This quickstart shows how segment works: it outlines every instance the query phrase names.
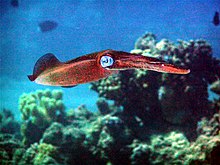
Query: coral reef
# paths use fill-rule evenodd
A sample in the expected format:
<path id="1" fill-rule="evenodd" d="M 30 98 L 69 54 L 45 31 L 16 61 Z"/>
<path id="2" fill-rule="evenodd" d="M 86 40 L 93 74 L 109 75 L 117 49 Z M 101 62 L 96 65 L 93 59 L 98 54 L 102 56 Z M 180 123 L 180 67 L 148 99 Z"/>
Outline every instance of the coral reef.
<path id="1" fill-rule="evenodd" d="M 167 135 L 163 136 L 158 136 L 152 137 L 151 142 L 151 146 L 152 153 L 150 159 L 153 165 L 154 164 L 158 164 L 164 162 L 166 162 L 166 164 L 182 164 L 183 161 L 184 163 L 184 155 L 186 155 L 186 149 L 189 148 L 190 144 L 189 142 L 183 134 L 174 132 L 172 132 Z"/>
<path id="2" fill-rule="evenodd" d="M 135 45 L 135 49 L 130 52 L 148 56 L 159 57 L 169 62 L 183 67 L 190 68 L 191 72 L 190 74 L 186 75 L 163 74 L 150 71 L 140 70 L 123 71 L 118 74 L 99 81 L 92 84 L 91 89 L 95 90 L 99 95 L 101 97 L 114 101 L 115 105 L 123 107 L 123 116 L 127 124 L 133 127 L 136 122 L 134 118 L 138 118 L 144 125 L 145 131 L 149 132 L 149 135 L 152 134 L 151 124 L 153 123 L 158 132 L 167 131 L 174 129 L 184 132 L 189 138 L 194 139 L 196 136 L 195 132 L 197 122 L 204 116 L 211 117 L 216 112 L 210 106 L 210 102 L 208 99 L 208 85 L 216 81 L 220 78 L 220 61 L 212 56 L 212 50 L 210 45 L 204 40 L 188 41 L 190 42 L 179 40 L 177 45 L 166 39 L 157 42 L 155 35 L 147 32 L 144 36 L 138 39 Z M 166 127 L 163 131 L 160 126 L 162 121 Z M 137 128 L 139 133 L 142 128 Z M 137 138 L 142 138 L 141 135 Z"/>
<path id="3" fill-rule="evenodd" d="M 141 142 L 135 139 L 129 147 L 130 149 L 131 147 L 132 152 L 130 157 L 131 163 L 133 165 L 150 164 L 150 159 L 151 149 L 149 145 L 147 143 Z"/>
<path id="4" fill-rule="evenodd" d="M 197 164 L 205 165 L 206 164 L 216 165 L 220 163 L 220 159 L 218 155 L 220 154 L 220 135 L 214 136 L 213 137 L 201 135 L 202 136 L 199 136 L 195 142 L 191 144 L 191 146 L 186 150 L 189 151 L 185 154 L 185 158 L 184 163 L 192 165 Z"/>
<path id="5" fill-rule="evenodd" d="M 119 164 L 131 164 L 135 165 L 156 164 L 178 164 L 182 165 L 205 164 L 215 164 L 220 161 L 218 157 L 220 150 L 220 139 L 219 124 L 220 126 L 219 114 L 214 114 L 210 120 L 206 119 L 202 119 L 199 123 L 197 128 L 199 136 L 193 143 L 189 141 L 184 134 L 177 132 L 171 132 L 167 134 L 152 135 L 148 138 L 149 140 L 138 139 L 133 130 L 129 128 L 125 120 L 123 120 L 123 115 L 122 111 L 114 111 L 111 113 L 101 115 L 101 112 L 91 112 L 84 106 L 79 106 L 76 110 L 71 110 L 63 116 L 69 121 L 64 123 L 54 121 L 47 127 L 38 141 L 38 143 L 33 143 L 28 146 L 15 139 L 13 135 L 3 134 L 0 139 L 0 148 L 1 164 L 15 164 L 22 165 L 27 164 L 42 165 L 55 164 L 59 165 L 78 164 L 110 164 L 114 165 Z M 136 118 L 137 123 L 142 126 L 140 119 Z M 111 110 L 111 105 L 107 107 Z M 142 132 L 143 135 L 148 133 Z"/>
<path id="6" fill-rule="evenodd" d="M 65 127 L 61 124 L 59 123 L 53 123 L 45 132 L 41 141 L 44 143 L 50 144 L 54 146 L 58 149 L 60 160 L 57 160 L 62 164 L 89 164 L 92 158 L 90 153 L 88 149 L 84 146 L 85 141 L 85 137 L 86 135 L 84 131 L 71 125 L 69 125 Z M 83 159 L 79 159 L 80 156 Z"/>
<path id="7" fill-rule="evenodd" d="M 20 126 L 18 122 L 14 119 L 14 116 L 10 110 L 4 109 L 1 111 L 0 112 L 0 133 L 13 134 L 19 137 L 20 135 Z"/>
<path id="8" fill-rule="evenodd" d="M 152 165 L 164 164 L 193 165 L 197 164 L 206 165 L 220 165 L 220 99 L 208 100 L 208 85 L 211 84 L 210 89 L 218 95 L 218 83 L 220 75 L 219 60 L 212 57 L 212 52 L 211 47 L 206 41 L 200 40 L 186 42 L 181 40 L 177 45 L 166 39 L 157 42 L 154 34 L 147 33 L 136 42 L 133 53 L 161 58 L 177 65 L 192 69 L 190 75 L 178 75 L 164 74 L 142 70 L 135 70 L 121 71 L 118 75 L 114 75 L 92 84 L 91 88 L 99 93 L 99 98 L 97 101 L 98 112 L 93 112 L 87 109 L 85 105 L 66 111 L 62 99 L 62 90 L 39 90 L 35 92 L 22 95 L 19 100 L 19 108 L 23 122 L 19 123 L 15 121 L 11 112 L 7 110 L 3 110 L 0 114 L 0 164 L 19 165 L 56 165 L 85 164 L 116 165 L 120 164 L 143 165 L 147 164 Z M 20 127 L 22 138 L 16 135 Z"/>
<path id="9" fill-rule="evenodd" d="M 35 142 L 39 141 L 42 135 L 45 130 L 52 122 L 57 121 L 62 123 L 65 122 L 64 116 L 65 112 L 64 109 L 65 111 L 64 105 L 62 101 L 62 91 L 60 90 L 55 90 L 51 91 L 47 89 L 45 90 L 38 90 L 34 93 L 26 94 L 24 93 L 19 99 L 19 110 L 20 110 L 23 122 L 21 126 L 21 131 L 23 138 L 23 140 L 24 144 L 29 145 Z M 31 130 L 35 130 L 39 133 L 37 137 L 34 132 Z"/>
<path id="10" fill-rule="evenodd" d="M 26 151 L 20 150 L 16 150 L 14 157 L 18 157 L 16 158 L 14 158 L 15 164 L 22 165 L 30 164 L 37 165 L 58 165 L 58 164 L 54 158 L 55 157 L 56 157 L 58 153 L 56 153 L 56 148 L 53 146 L 49 144 L 43 143 L 39 143 L 41 144 L 33 143 Z M 21 152 L 23 152 L 22 155 L 21 157 Z M 20 158 L 19 160 L 18 158 L 19 156 Z"/>
<path id="11" fill-rule="evenodd" d="M 13 161 L 12 161 L 14 153 L 15 153 L 15 150 L 21 148 L 22 146 L 20 141 L 16 139 L 14 135 L 8 134 L 4 134 L 0 133 L 0 164 L 5 165 L 12 164 Z"/>
<path id="12" fill-rule="evenodd" d="M 106 115 L 101 118 L 103 124 L 100 130 L 97 143 L 94 151 L 92 152 L 97 154 L 102 158 L 109 161 L 113 164 L 129 164 L 129 155 L 127 150 L 127 146 L 131 143 L 133 138 L 130 131 L 125 125 L 123 121 L 118 117 L 109 115 Z"/>
<path id="13" fill-rule="evenodd" d="M 166 165 L 173 164 L 183 165 L 187 164 L 188 165 L 192 165 L 197 164 L 204 165 L 208 164 L 215 165 L 219 164 L 220 160 L 219 156 L 220 150 L 220 135 L 214 136 L 207 136 L 203 135 L 199 136 L 195 142 L 190 143 L 182 133 L 172 132 L 171 133 L 164 135 L 151 136 L 151 140 L 150 144 L 138 142 L 136 139 L 130 146 L 132 149 L 131 164 L 138 165 L 150 164 L 154 165 L 155 164 L 162 164 Z"/>
<path id="14" fill-rule="evenodd" d="M 202 134 L 208 136 L 214 136 L 219 134 L 220 132 L 220 114 L 218 114 L 216 113 L 210 120 L 206 120 L 208 119 L 204 117 L 203 119 L 202 117 L 202 120 L 198 122 L 197 131 L 198 134 Z"/>
<path id="15" fill-rule="evenodd" d="M 172 132 L 165 135 L 156 135 L 152 136 L 149 144 L 139 142 L 135 139 L 131 146 L 133 153 L 131 156 L 131 160 L 132 164 L 144 164 L 148 161 L 148 164 L 184 164 L 190 165 L 199 164 L 203 165 L 207 164 L 216 165 L 220 163 L 220 159 L 218 155 L 220 154 L 220 125 L 219 114 L 215 113 L 210 120 L 203 118 L 198 124 L 197 130 L 199 135 L 195 141 L 191 142 L 186 138 L 184 134 L 175 132 Z"/>

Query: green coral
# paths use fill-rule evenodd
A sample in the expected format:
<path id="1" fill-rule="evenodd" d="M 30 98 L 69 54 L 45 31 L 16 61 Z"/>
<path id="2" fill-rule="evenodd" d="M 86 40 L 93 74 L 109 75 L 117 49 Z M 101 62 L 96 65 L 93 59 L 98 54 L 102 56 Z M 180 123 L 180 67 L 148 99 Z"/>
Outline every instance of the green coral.
<path id="1" fill-rule="evenodd" d="M 22 115 L 22 119 L 26 121 L 31 120 L 33 124 L 38 125 L 40 126 L 38 127 L 43 127 L 47 126 L 53 121 L 57 119 L 58 115 L 63 114 L 64 114 L 64 105 L 62 101 L 62 91 L 60 90 L 55 90 L 51 91 L 48 89 L 44 90 L 37 90 L 36 92 L 28 94 L 24 93 L 19 99 L 19 111 L 20 109 Z"/>
<path id="2" fill-rule="evenodd" d="M 196 141 L 190 143 L 186 137 L 181 133 L 176 132 L 172 132 L 164 135 L 155 135 L 151 137 L 150 143 L 142 142 L 135 140 L 133 142 L 129 147 L 133 150 L 130 158 L 132 164 L 137 165 L 135 164 L 142 165 L 148 164 L 157 165 L 161 164 L 166 165 L 174 164 L 177 165 L 193 165 L 197 164 L 201 165 L 218 164 L 217 162 L 220 162 L 219 154 L 220 152 L 220 135 L 214 136 L 210 136 L 212 137 L 202 135 L 198 137 Z"/>
<path id="3" fill-rule="evenodd" d="M 38 145 L 38 154 L 35 156 L 34 161 L 34 165 L 50 164 L 52 164 L 51 159 L 46 158 L 49 157 L 50 157 L 56 153 L 56 148 L 50 144 L 42 143 Z"/>
<path id="4" fill-rule="evenodd" d="M 132 149 L 131 156 L 130 155 L 131 164 L 134 165 L 150 164 L 150 156 L 151 150 L 150 146 L 146 143 L 143 143 L 139 141 L 136 138 L 129 147 Z"/>
<path id="5" fill-rule="evenodd" d="M 53 122 L 57 121 L 63 123 L 65 122 L 65 111 L 64 113 L 65 108 L 63 103 L 62 100 L 62 91 L 60 90 L 55 90 L 51 91 L 48 89 L 44 90 L 37 90 L 36 92 L 27 94 L 25 92 L 19 99 L 19 109 L 21 113 L 22 117 L 23 123 L 21 126 L 21 130 L 23 137 L 23 143 L 29 145 L 40 140 L 44 130 Z M 36 130 L 38 131 L 38 135 L 36 136 L 33 132 L 32 130 Z"/>
<path id="6" fill-rule="evenodd" d="M 165 164 L 169 165 L 170 164 L 184 164 L 181 162 L 184 162 L 184 157 L 187 151 L 186 150 L 190 145 L 190 144 L 186 137 L 181 133 L 172 132 L 164 136 L 153 136 L 151 140 L 151 146 L 150 146 L 152 151 L 151 160 L 152 164 L 157 164 L 165 162 Z"/>
<path id="7" fill-rule="evenodd" d="M 53 158 L 57 155 L 57 149 L 53 145 L 44 143 L 39 143 L 41 144 L 33 143 L 23 154 L 23 156 L 19 159 L 13 159 L 17 161 L 18 162 L 14 162 L 15 164 L 22 165 L 30 164 L 37 165 L 58 165 L 57 161 Z M 21 151 L 22 150 L 17 150 L 17 153 L 15 154 L 19 155 Z"/>

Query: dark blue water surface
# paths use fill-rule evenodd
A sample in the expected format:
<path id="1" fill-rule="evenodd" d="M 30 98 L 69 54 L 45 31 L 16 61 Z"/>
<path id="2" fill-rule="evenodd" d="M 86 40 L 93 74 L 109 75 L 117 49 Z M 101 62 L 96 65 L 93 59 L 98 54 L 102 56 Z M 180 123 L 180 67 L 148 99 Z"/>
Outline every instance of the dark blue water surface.
<path id="1" fill-rule="evenodd" d="M 29 92 L 38 89 L 42 89 L 49 88 L 28 81 L 26 74 L 32 74 L 33 66 L 38 58 L 46 53 L 51 52 L 57 56 L 62 62 L 85 54 L 110 48 L 117 50 L 129 51 L 133 49 L 135 40 L 147 31 L 156 34 L 158 40 L 165 38 L 175 41 L 178 39 L 188 40 L 201 38 L 206 40 L 213 46 L 213 55 L 220 58 L 220 26 L 214 26 L 212 21 L 215 11 L 220 11 L 220 0 L 165 0 L 167 1 L 156 0 L 152 1 L 146 0 L 127 1 L 123 0 L 118 1 L 114 0 L 69 0 L 65 1 L 55 0 L 19 0 L 19 7 L 12 7 L 9 0 L 0 0 L 0 45 L 0 61 L 1 73 L 0 77 L 1 93 L 0 99 L 1 103 L 1 109 L 4 107 L 13 110 L 19 117 L 18 104 L 18 98 L 24 92 Z M 68 107 L 76 107 L 81 104 L 86 104 L 89 109 L 94 110 L 97 97 L 96 93 L 88 89 L 89 84 L 85 84 L 69 89 L 64 89 L 64 101 Z M 53 30 L 48 32 L 42 33 L 39 28 L 38 23 L 48 20 L 56 21 L 59 25 Z"/>

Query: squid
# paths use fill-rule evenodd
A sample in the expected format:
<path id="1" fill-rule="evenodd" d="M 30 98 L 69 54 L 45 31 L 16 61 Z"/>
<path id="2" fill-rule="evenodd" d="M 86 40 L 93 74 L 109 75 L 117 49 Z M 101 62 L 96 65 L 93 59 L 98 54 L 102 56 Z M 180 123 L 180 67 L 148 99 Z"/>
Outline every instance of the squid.
<path id="1" fill-rule="evenodd" d="M 77 85 L 95 81 L 105 78 L 113 74 L 117 74 L 120 70 L 139 69 L 145 69 L 154 71 L 161 72 L 176 74 L 189 74 L 190 70 L 166 63 L 167 62 L 154 58 L 125 52 L 121 51 L 117 51 L 108 49 L 103 51 L 97 52 L 82 56 L 66 62 L 62 62 L 57 59 L 54 54 L 48 53 L 41 57 L 36 63 L 33 70 L 33 74 L 28 76 L 29 80 L 39 84 L 53 86 L 72 87 Z"/>

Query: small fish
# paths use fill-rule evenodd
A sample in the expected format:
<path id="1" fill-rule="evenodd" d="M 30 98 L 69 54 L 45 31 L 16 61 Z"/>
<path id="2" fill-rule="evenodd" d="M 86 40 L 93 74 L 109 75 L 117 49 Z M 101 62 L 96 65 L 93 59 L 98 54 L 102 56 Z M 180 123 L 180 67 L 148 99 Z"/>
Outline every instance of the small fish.
<path id="1" fill-rule="evenodd" d="M 41 22 L 38 24 L 40 31 L 44 33 L 44 32 L 48 32 L 54 30 L 58 25 L 58 23 L 57 22 L 48 20 L 49 21 L 45 21 Z"/>
<path id="2" fill-rule="evenodd" d="M 220 24 L 219 13 L 220 12 L 215 12 L 215 14 L 213 18 L 213 23 L 216 27 L 217 26 Z"/>
<path id="3" fill-rule="evenodd" d="M 33 74 L 28 76 L 29 79 L 39 84 L 54 86 L 70 87 L 85 83 L 96 81 L 100 79 L 104 78 L 117 73 L 121 70 L 138 69 L 146 69 L 155 71 L 160 72 L 172 73 L 177 74 L 188 74 L 191 70 L 182 68 L 169 64 L 164 61 L 154 58 L 120 51 L 110 50 L 105 50 L 103 51 L 97 52 L 79 57 L 75 59 L 65 62 L 60 62 L 53 54 L 49 53 L 41 57 L 36 63 L 34 67 Z"/>

